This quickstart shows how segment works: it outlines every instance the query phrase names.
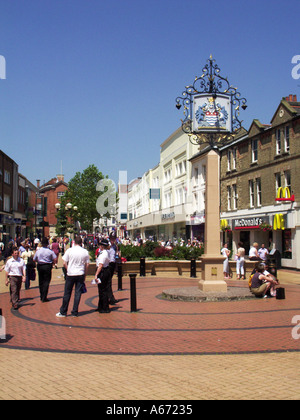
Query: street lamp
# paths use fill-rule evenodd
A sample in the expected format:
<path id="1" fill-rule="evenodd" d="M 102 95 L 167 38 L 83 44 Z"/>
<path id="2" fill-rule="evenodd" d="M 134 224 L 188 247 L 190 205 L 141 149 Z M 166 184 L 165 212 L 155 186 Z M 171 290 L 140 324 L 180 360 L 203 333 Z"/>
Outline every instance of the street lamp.
<path id="1" fill-rule="evenodd" d="M 180 97 L 176 97 L 176 107 L 179 111 L 183 105 L 184 118 L 181 122 L 183 132 L 187 133 L 192 144 L 207 147 L 206 178 L 205 223 L 205 234 L 204 253 L 202 257 L 202 272 L 199 287 L 203 292 L 227 292 L 227 284 L 223 278 L 223 264 L 224 258 L 220 254 L 220 215 L 219 154 L 218 148 L 234 139 L 242 130 L 242 122 L 239 118 L 241 109 L 246 110 L 246 99 L 242 97 L 235 87 L 231 86 L 227 78 L 222 77 L 218 66 L 211 56 L 202 70 L 202 76 L 196 77 L 192 85 L 187 86 Z"/>

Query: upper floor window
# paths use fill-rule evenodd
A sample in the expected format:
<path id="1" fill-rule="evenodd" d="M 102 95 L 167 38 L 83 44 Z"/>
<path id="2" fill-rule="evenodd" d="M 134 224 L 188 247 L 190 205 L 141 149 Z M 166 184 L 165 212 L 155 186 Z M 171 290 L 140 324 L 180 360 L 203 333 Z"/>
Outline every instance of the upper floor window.
<path id="1" fill-rule="evenodd" d="M 285 171 L 284 174 L 285 187 L 288 187 L 291 193 L 291 176 L 290 171 Z"/>
<path id="2" fill-rule="evenodd" d="M 261 187 L 261 180 L 262 179 L 258 178 L 256 180 L 256 192 L 257 206 L 261 206 L 262 202 Z"/>
<path id="3" fill-rule="evenodd" d="M 11 182 L 11 179 L 10 172 L 6 170 L 4 172 L 4 182 L 8 184 L 12 183 Z"/>
<path id="4" fill-rule="evenodd" d="M 231 153 L 230 149 L 228 149 L 227 154 L 227 171 L 230 171 L 231 169 Z"/>
<path id="5" fill-rule="evenodd" d="M 164 179 L 165 183 L 169 182 L 170 181 L 172 176 L 172 171 L 170 167 L 169 169 L 165 170 L 164 175 Z"/>
<path id="6" fill-rule="evenodd" d="M 231 210 L 231 203 L 232 193 L 231 188 L 229 185 L 227 188 L 227 210 Z"/>
<path id="7" fill-rule="evenodd" d="M 195 167 L 194 170 L 194 186 L 197 186 L 198 185 L 198 181 L 199 173 L 198 167 Z"/>
<path id="8" fill-rule="evenodd" d="M 276 132 L 276 155 L 279 155 L 281 152 L 281 133 L 280 129 L 277 129 Z"/>
<path id="9" fill-rule="evenodd" d="M 284 130 L 284 151 L 288 153 L 290 149 L 290 131 L 289 126 L 286 126 Z"/>
<path id="10" fill-rule="evenodd" d="M 255 162 L 257 162 L 258 158 L 258 141 L 257 139 L 253 139 L 251 143 L 251 149 L 252 163 Z"/>
<path id="11" fill-rule="evenodd" d="M 236 168 L 236 164 L 237 150 L 235 147 L 232 151 L 232 169 L 235 170 Z"/>
<path id="12" fill-rule="evenodd" d="M 279 173 L 275 173 L 275 187 L 277 192 L 278 190 L 281 186 L 281 174 Z"/>
<path id="13" fill-rule="evenodd" d="M 251 208 L 254 207 L 254 182 L 253 180 L 249 180 L 249 192 L 250 202 L 250 206 Z"/>
<path id="14" fill-rule="evenodd" d="M 235 183 L 232 187 L 233 191 L 233 210 L 236 210 L 237 208 L 237 202 L 238 198 L 237 191 L 237 186 Z"/>
<path id="15" fill-rule="evenodd" d="M 176 176 L 179 176 L 185 173 L 186 173 L 186 161 L 184 161 L 186 160 L 182 161 L 176 164 L 175 168 L 175 172 Z"/>

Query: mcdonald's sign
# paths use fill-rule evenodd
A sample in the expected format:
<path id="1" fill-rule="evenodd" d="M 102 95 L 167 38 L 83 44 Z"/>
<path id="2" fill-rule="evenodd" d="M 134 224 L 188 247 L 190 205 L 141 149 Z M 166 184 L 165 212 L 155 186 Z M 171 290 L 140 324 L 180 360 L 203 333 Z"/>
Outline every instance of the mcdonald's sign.
<path id="1" fill-rule="evenodd" d="M 279 187 L 277 191 L 277 194 L 276 201 L 290 201 L 294 202 L 295 200 L 295 198 L 293 194 L 292 197 L 290 191 L 289 187 Z"/>
<path id="2" fill-rule="evenodd" d="M 285 224 L 284 215 L 282 214 L 276 214 L 274 215 L 273 226 L 273 230 L 284 230 L 285 228 Z"/>

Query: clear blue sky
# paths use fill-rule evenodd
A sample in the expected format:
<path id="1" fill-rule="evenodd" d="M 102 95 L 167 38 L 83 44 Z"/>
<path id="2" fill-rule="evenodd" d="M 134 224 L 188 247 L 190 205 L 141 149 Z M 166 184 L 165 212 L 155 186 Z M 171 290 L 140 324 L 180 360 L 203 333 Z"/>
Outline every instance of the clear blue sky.
<path id="1" fill-rule="evenodd" d="M 222 72 L 248 101 L 248 108 L 242 115 L 247 130 L 255 117 L 263 123 L 269 123 L 282 97 L 294 93 L 300 98 L 300 81 L 292 78 L 292 57 L 300 54 L 299 31 L 300 0 L 259 0 L 233 1 L 169 0 L 0 0 L 0 54 L 6 59 L 6 80 L 0 80 L 0 148 L 18 163 L 20 172 L 35 184 L 35 179 L 49 180 L 61 171 L 61 161 L 66 181 L 92 164 L 116 182 L 119 170 L 128 170 L 128 182 L 159 163 L 160 144 L 179 127 L 183 112 L 175 109 L 175 99 L 201 72 L 211 53 Z"/>

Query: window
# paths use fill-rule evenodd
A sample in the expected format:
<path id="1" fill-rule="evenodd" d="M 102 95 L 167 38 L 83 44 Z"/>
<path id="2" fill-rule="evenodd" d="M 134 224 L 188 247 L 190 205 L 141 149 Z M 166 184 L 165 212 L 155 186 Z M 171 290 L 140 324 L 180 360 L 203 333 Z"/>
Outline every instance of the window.
<path id="1" fill-rule="evenodd" d="M 178 163 L 177 163 L 175 167 L 175 172 L 176 176 L 180 176 L 184 174 L 186 171 L 186 161 L 182 161 Z"/>
<path id="2" fill-rule="evenodd" d="M 257 206 L 261 206 L 262 201 L 261 198 L 262 198 L 261 195 L 261 180 L 262 179 L 258 178 L 256 180 L 256 192 Z"/>
<path id="3" fill-rule="evenodd" d="M 194 186 L 197 186 L 198 185 L 198 181 L 199 171 L 197 166 L 195 169 L 194 167 Z"/>
<path id="4" fill-rule="evenodd" d="M 253 180 L 249 180 L 249 191 L 250 203 L 250 207 L 254 207 L 254 184 Z"/>
<path id="5" fill-rule="evenodd" d="M 3 210 L 6 212 L 10 212 L 10 196 L 6 195 L 4 195 L 4 199 Z"/>
<path id="6" fill-rule="evenodd" d="M 8 184 L 10 184 L 11 181 L 10 172 L 6 170 L 4 172 L 4 182 Z"/>
<path id="7" fill-rule="evenodd" d="M 165 169 L 164 175 L 164 179 L 165 183 L 169 182 L 171 180 L 172 174 L 171 168 L 170 168 L 166 170 Z"/>
<path id="8" fill-rule="evenodd" d="M 258 141 L 257 139 L 253 139 L 251 143 L 252 157 L 252 163 L 257 162 L 258 158 Z"/>
<path id="9" fill-rule="evenodd" d="M 59 199 L 65 195 L 65 191 L 61 191 L 57 192 L 57 198 Z"/>
<path id="10" fill-rule="evenodd" d="M 236 168 L 236 162 L 237 150 L 235 147 L 232 151 L 232 169 L 235 170 Z"/>
<path id="11" fill-rule="evenodd" d="M 233 193 L 233 209 L 236 210 L 237 208 L 237 202 L 238 198 L 237 191 L 237 186 L 235 183 L 232 187 Z"/>
<path id="12" fill-rule="evenodd" d="M 203 165 L 202 168 L 202 179 L 203 183 L 206 183 L 206 165 Z"/>
<path id="13" fill-rule="evenodd" d="M 172 194 L 170 190 L 169 192 L 165 193 L 164 196 L 164 205 L 165 203 L 164 207 L 166 208 L 171 207 Z"/>
<path id="14" fill-rule="evenodd" d="M 231 169 L 231 152 L 229 149 L 227 152 L 227 171 L 230 171 Z"/>
<path id="15" fill-rule="evenodd" d="M 275 173 L 275 183 L 276 193 L 281 186 L 281 174 L 279 173 Z"/>
<path id="16" fill-rule="evenodd" d="M 227 186 L 227 210 L 231 210 L 231 187 L 229 186 Z"/>
<path id="17" fill-rule="evenodd" d="M 290 191 L 290 193 L 292 193 L 291 188 L 291 176 L 290 171 L 285 171 L 284 173 L 285 187 L 288 187 Z"/>
<path id="18" fill-rule="evenodd" d="M 276 155 L 279 155 L 281 152 L 281 134 L 280 129 L 277 129 L 276 132 Z"/>
<path id="19" fill-rule="evenodd" d="M 284 151 L 288 153 L 290 149 L 290 139 L 289 126 L 286 126 L 284 132 Z"/>

